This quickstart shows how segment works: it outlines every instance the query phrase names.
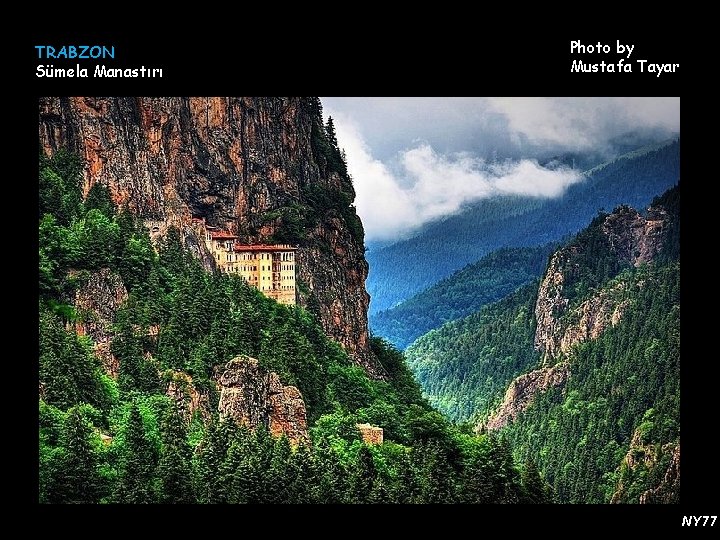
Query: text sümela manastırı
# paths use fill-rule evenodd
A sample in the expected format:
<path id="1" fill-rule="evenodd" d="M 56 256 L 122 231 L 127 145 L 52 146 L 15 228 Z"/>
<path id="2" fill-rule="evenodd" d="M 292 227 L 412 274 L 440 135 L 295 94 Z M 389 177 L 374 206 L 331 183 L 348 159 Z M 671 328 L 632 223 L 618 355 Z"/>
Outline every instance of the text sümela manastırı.
<path id="1" fill-rule="evenodd" d="M 74 60 L 78 63 L 71 67 L 57 67 L 53 64 L 41 64 L 36 67 L 36 77 L 77 77 L 88 78 L 92 72 L 92 77 L 110 77 L 151 78 L 164 76 L 162 68 L 148 67 L 144 66 L 127 68 L 114 68 L 101 64 L 90 67 L 84 67 L 78 62 L 84 60 L 115 60 L 115 45 L 64 45 L 60 46 L 46 45 L 36 45 L 37 58 L 42 59 L 65 60 Z"/>
<path id="2" fill-rule="evenodd" d="M 645 59 L 635 59 L 633 64 L 631 57 L 635 48 L 635 44 L 624 44 L 618 39 L 614 47 L 600 42 L 585 45 L 581 40 L 572 40 L 570 44 L 570 54 L 582 55 L 585 59 L 573 59 L 570 68 L 570 72 L 587 73 L 631 73 L 636 70 L 642 73 L 647 73 L 659 77 L 664 74 L 677 73 L 679 68 L 679 63 L 659 63 Z M 620 55 L 619 59 L 612 61 L 602 60 L 598 62 L 587 61 L 587 56 L 602 55 L 611 55 L 609 54 Z"/>

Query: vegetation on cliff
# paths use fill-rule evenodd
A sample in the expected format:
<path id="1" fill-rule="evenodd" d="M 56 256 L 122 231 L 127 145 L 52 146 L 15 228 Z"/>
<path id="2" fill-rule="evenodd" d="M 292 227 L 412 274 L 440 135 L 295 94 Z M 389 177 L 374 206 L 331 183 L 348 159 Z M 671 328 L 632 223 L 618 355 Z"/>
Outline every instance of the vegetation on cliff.
<path id="1" fill-rule="evenodd" d="M 517 458 L 535 463 L 562 502 L 638 502 L 641 497 L 677 501 L 680 492 L 661 484 L 664 477 L 674 478 L 673 467 L 679 453 L 680 345 L 680 185 L 655 198 L 646 219 L 627 207 L 620 207 L 610 214 L 602 213 L 552 257 L 541 285 L 531 284 L 467 317 L 445 325 L 421 337 L 407 351 L 408 361 L 431 403 L 457 421 L 473 420 L 483 427 L 490 414 L 497 409 L 512 379 L 541 367 L 563 362 L 569 375 L 543 387 L 525 403 L 503 403 L 504 410 L 514 409 L 510 423 L 498 431 L 510 440 Z"/>
<path id="2" fill-rule="evenodd" d="M 451 425 L 424 400 L 400 353 L 381 339 L 372 339 L 372 350 L 388 375 L 387 381 L 372 380 L 338 345 L 327 338 L 314 316 L 302 308 L 279 305 L 232 275 L 207 273 L 184 248 L 177 233 L 171 230 L 155 249 L 140 222 L 124 208 L 117 213 L 107 190 L 98 184 L 83 202 L 77 158 L 60 151 L 53 159 L 41 158 L 39 235 L 40 323 L 39 429 L 41 502 L 131 503 L 354 502 L 542 502 L 552 497 L 532 464 L 517 464 L 505 439 L 491 435 L 476 437 Z M 255 356 L 263 367 L 278 374 L 284 384 L 297 386 L 305 400 L 312 444 L 292 447 L 286 437 L 272 438 L 263 426 L 252 432 L 217 414 L 218 394 L 214 376 L 217 368 L 237 355 Z M 111 353 L 119 363 L 117 379 L 102 370 L 91 336 L 77 334 L 90 315 L 74 306 L 75 293 L 93 272 L 107 268 L 120 275 L 129 295 L 112 320 Z M 195 391 L 205 397 L 202 405 L 192 411 L 169 395 L 178 373 L 187 374 Z M 384 427 L 385 443 L 372 447 L 362 442 L 356 423 L 368 422 Z"/>

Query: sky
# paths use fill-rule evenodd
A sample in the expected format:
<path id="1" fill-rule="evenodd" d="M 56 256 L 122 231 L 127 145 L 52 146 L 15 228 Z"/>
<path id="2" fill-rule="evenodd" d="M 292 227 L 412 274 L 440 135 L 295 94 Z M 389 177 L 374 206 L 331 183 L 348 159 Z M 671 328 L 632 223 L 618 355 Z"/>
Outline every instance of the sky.
<path id="1" fill-rule="evenodd" d="M 390 241 L 407 236 L 424 223 L 459 211 L 466 205 L 483 198 L 512 193 L 540 197 L 557 197 L 572 183 L 582 181 L 580 172 L 551 161 L 552 157 L 570 153 L 594 152 L 596 159 L 615 157 L 618 141 L 659 140 L 678 134 L 680 130 L 680 99 L 675 97 L 522 98 L 344 97 L 322 97 L 324 115 L 333 117 L 339 145 L 344 150 L 357 195 L 355 205 L 364 225 L 367 241 Z"/>

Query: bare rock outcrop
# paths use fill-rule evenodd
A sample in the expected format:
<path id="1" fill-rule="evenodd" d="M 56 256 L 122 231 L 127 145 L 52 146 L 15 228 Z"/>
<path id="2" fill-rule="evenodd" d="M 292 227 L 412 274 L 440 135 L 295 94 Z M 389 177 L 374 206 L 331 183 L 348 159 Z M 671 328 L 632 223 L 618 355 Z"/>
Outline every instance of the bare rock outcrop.
<path id="1" fill-rule="evenodd" d="M 201 392 L 196 388 L 190 375 L 181 371 L 169 370 L 163 374 L 164 378 L 168 381 L 168 386 L 166 391 L 166 395 L 175 401 L 178 410 L 183 411 L 186 421 L 190 421 L 195 413 L 199 412 L 205 420 L 209 419 L 210 415 L 210 410 L 209 400 L 207 394 Z"/>
<path id="2" fill-rule="evenodd" d="M 232 359 L 219 370 L 216 379 L 220 389 L 219 412 L 223 415 L 233 418 L 240 424 L 245 425 L 253 429 L 261 425 L 266 427 L 273 436 L 284 434 L 295 444 L 309 440 L 305 405 L 300 391 L 295 386 L 284 386 L 275 372 L 268 371 L 259 366 L 258 360 L 244 355 Z"/>
<path id="3" fill-rule="evenodd" d="M 640 429 L 636 429 L 631 440 L 627 454 L 623 459 L 620 466 L 620 477 L 610 502 L 614 504 L 623 503 L 658 504 L 668 504 L 679 503 L 680 493 L 680 441 L 665 444 L 661 447 L 656 444 L 644 442 Z M 628 479 L 632 478 L 635 471 L 641 467 L 650 472 L 658 466 L 662 457 L 670 455 L 670 458 L 664 473 L 656 485 L 642 492 L 636 500 L 628 500 Z"/>
<path id="4" fill-rule="evenodd" d="M 582 250 L 589 249 L 586 245 L 571 244 L 559 250 L 553 255 L 539 288 L 535 309 L 536 324 L 535 348 L 543 353 L 543 362 L 546 366 L 564 355 L 577 343 L 598 337 L 607 327 L 618 323 L 627 304 L 621 300 L 620 289 L 602 289 L 578 306 L 573 307 L 570 314 L 572 292 L 568 290 L 568 282 L 581 264 Z M 631 265 L 635 266 L 652 261 L 662 248 L 664 230 L 667 214 L 662 208 L 650 207 L 647 217 L 643 217 L 635 210 L 626 206 L 622 206 L 606 216 L 599 226 L 603 242 L 620 265 Z"/>
<path id="5" fill-rule="evenodd" d="M 680 444 L 678 441 L 677 445 L 672 445 L 672 452 L 670 462 L 660 483 L 656 486 L 642 493 L 639 500 L 640 504 L 671 504 L 680 502 Z M 665 451 L 669 451 L 669 448 L 664 448 Z"/>
<path id="6" fill-rule="evenodd" d="M 128 294 L 120 276 L 106 267 L 90 274 L 86 281 L 80 286 L 76 292 L 74 305 L 79 315 L 79 319 L 76 323 L 76 332 L 80 335 L 88 335 L 94 341 L 94 352 L 101 360 L 104 369 L 111 377 L 118 377 L 119 362 L 110 351 L 110 346 L 113 335 L 111 328 L 115 315 L 119 307 L 127 300 Z"/>
<path id="7" fill-rule="evenodd" d="M 502 403 L 498 409 L 489 419 L 484 427 L 488 430 L 498 430 L 510 423 L 522 412 L 528 408 L 537 394 L 556 386 L 564 385 L 569 375 L 568 365 L 564 362 L 550 367 L 545 367 L 522 375 L 514 379 L 509 385 Z"/>
<path id="8" fill-rule="evenodd" d="M 609 241 L 611 249 L 620 259 L 626 261 L 635 266 L 652 261 L 660 250 L 662 246 L 663 232 L 667 214 L 664 209 L 655 207 L 650 209 L 647 218 L 643 217 L 634 209 L 627 206 L 622 206 L 607 216 L 601 228 Z"/>
<path id="9" fill-rule="evenodd" d="M 596 339 L 608 327 L 618 324 L 629 301 L 622 298 L 621 294 L 625 287 L 623 282 L 614 287 L 598 291 L 596 295 L 583 302 L 574 310 L 570 318 L 571 322 L 564 328 L 558 342 L 553 343 L 553 353 L 567 354 L 574 345 L 589 340 Z"/>

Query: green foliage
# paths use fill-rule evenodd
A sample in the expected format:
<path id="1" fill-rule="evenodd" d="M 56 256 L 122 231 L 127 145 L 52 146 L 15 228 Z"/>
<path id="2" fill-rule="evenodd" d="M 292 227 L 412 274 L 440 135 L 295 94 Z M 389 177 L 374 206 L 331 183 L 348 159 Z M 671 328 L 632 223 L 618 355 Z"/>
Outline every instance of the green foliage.
<path id="1" fill-rule="evenodd" d="M 487 255 L 477 262 L 466 267 L 429 288 L 390 309 L 369 315 L 369 322 L 374 333 L 384 337 L 401 349 L 405 348 L 421 335 L 447 322 L 459 319 L 480 310 L 484 306 L 502 298 L 520 286 L 526 284 L 540 275 L 547 263 L 547 259 L 553 248 L 553 243 L 533 248 L 503 248 Z"/>
<path id="2" fill-rule="evenodd" d="M 145 434 L 142 417 L 137 406 L 133 405 L 130 409 L 130 412 L 125 429 L 125 445 L 122 451 L 118 479 L 114 496 L 115 503 L 148 503 L 153 502 L 153 494 L 151 490 L 155 457 L 153 449 Z"/>
<path id="3" fill-rule="evenodd" d="M 187 439 L 187 432 L 184 420 L 174 406 L 169 406 L 165 411 L 162 424 L 162 453 L 158 463 L 157 472 L 159 483 L 159 503 L 191 503 L 195 502 L 194 490 L 192 482 L 192 472 L 191 463 L 192 451 Z"/>
<path id="4" fill-rule="evenodd" d="M 80 157 L 64 150 L 60 150 L 52 158 L 48 158 L 41 153 L 40 158 L 39 191 L 39 217 L 42 218 L 46 214 L 53 214 L 61 226 L 67 226 L 75 219 L 81 216 L 83 211 L 81 182 L 82 178 L 81 174 L 82 168 Z"/>
<path id="5" fill-rule="evenodd" d="M 641 493 L 659 484 L 679 436 L 680 278 L 678 227 L 679 223 L 679 188 L 674 188 L 655 201 L 664 208 L 654 210 L 669 220 L 662 237 L 664 247 L 654 263 L 634 269 L 618 258 L 601 229 L 606 216 L 600 215 L 565 248 L 566 259 L 560 262 L 570 309 L 600 292 L 622 307 L 622 319 L 595 339 L 579 344 L 569 354 L 571 375 L 563 388 L 554 387 L 534 397 L 531 406 L 503 431 L 523 463 L 520 499 L 526 502 L 608 502 L 615 493 L 624 502 L 637 502 Z M 482 420 L 497 406 L 509 382 L 518 375 L 536 368 L 539 358 L 533 347 L 535 324 L 533 315 L 536 285 L 528 286 L 466 318 L 450 323 L 423 336 L 407 350 L 408 359 L 431 402 L 456 419 L 470 418 Z M 635 455 L 636 466 L 619 465 L 629 450 Z M 472 480 L 488 486 L 485 476 Z M 566 311 L 558 315 L 569 317 Z"/>
<path id="6" fill-rule="evenodd" d="M 680 260 L 680 181 L 675 188 L 669 190 L 659 197 L 655 198 L 651 205 L 655 207 L 662 207 L 666 212 L 664 216 L 667 221 L 664 233 L 665 238 L 661 252 L 658 255 L 658 260 L 664 262 L 676 260 Z"/>
<path id="7" fill-rule="evenodd" d="M 510 380 L 535 366 L 539 357 L 533 346 L 535 331 L 534 308 L 537 292 L 537 281 L 519 289 L 499 302 L 486 306 L 477 313 L 445 325 L 424 335 L 411 345 L 406 352 L 407 360 L 430 403 L 454 421 L 474 420 L 487 414 L 501 399 Z"/>
<path id="8" fill-rule="evenodd" d="M 370 343 L 372 352 L 388 374 L 389 382 L 394 394 L 403 402 L 411 404 L 416 404 L 428 407 L 427 403 L 422 396 L 418 383 L 410 370 L 403 354 L 399 351 L 391 344 L 379 337 L 372 337 Z"/>
<path id="9" fill-rule="evenodd" d="M 80 191 L 63 175 L 76 175 L 70 158 L 56 164 L 43 161 L 45 210 L 39 219 L 40 245 L 40 500 L 44 502 L 201 503 L 249 503 L 452 502 L 462 490 L 467 437 L 454 428 L 424 400 L 401 353 L 378 337 L 370 345 L 389 377 L 384 381 L 372 381 L 337 344 L 327 338 L 313 315 L 299 307 L 281 306 L 233 275 L 207 273 L 183 246 L 178 231 L 170 230 L 155 249 L 141 223 L 124 208 L 115 213 L 107 190 L 97 184 L 84 204 L 73 202 Z M 216 370 L 238 354 L 256 357 L 264 368 L 278 373 L 284 384 L 296 384 L 304 396 L 313 444 L 293 447 L 286 438 L 273 439 L 263 426 L 253 431 L 217 417 L 217 388 L 212 378 Z M 89 337 L 78 337 L 71 326 L 81 316 L 72 304 L 77 286 L 99 268 L 108 268 L 120 275 L 130 295 L 112 321 L 110 351 L 120 366 L 117 381 L 102 372 Z M 334 188 L 309 188 L 302 194 L 322 211 L 309 219 L 357 219 L 358 228 L 349 230 L 361 239 L 362 229 L 351 205 L 354 194 L 331 123 L 322 127 L 322 137 L 330 146 L 329 154 L 318 162 L 340 178 Z M 192 385 L 207 398 L 209 409 L 186 420 L 165 394 L 169 380 L 184 380 L 184 373 L 192 376 Z M 369 422 L 385 428 L 385 443 L 380 447 L 364 445 L 357 427 L 358 422 Z M 520 496 L 519 486 L 502 486 Z M 299 206 L 295 215 L 306 219 Z"/>
<path id="10" fill-rule="evenodd" d="M 112 199 L 110 191 L 106 185 L 96 181 L 91 187 L 85 200 L 85 206 L 86 210 L 96 209 L 105 216 L 112 217 L 114 216 L 116 212 L 115 205 Z"/>
<path id="11" fill-rule="evenodd" d="M 101 495 L 102 482 L 98 468 L 98 459 L 96 435 L 90 423 L 79 407 L 73 407 L 68 412 L 63 424 L 59 447 L 53 448 L 48 446 L 46 441 L 41 440 L 41 461 L 46 466 L 41 469 L 40 502 L 52 503 L 98 503 Z"/>
<path id="12" fill-rule="evenodd" d="M 41 309 L 39 334 L 40 374 L 41 391 L 46 403 L 65 410 L 76 404 L 88 403 L 106 411 L 113 402 L 112 389 L 108 387 L 100 369 L 100 365 L 91 350 L 87 340 L 66 329 L 58 316 L 46 309 Z"/>
<path id="13" fill-rule="evenodd" d="M 142 334 L 137 331 L 131 321 L 131 316 L 128 309 L 121 309 L 117 315 L 117 322 L 115 326 L 115 336 L 111 345 L 111 351 L 119 363 L 118 387 L 125 393 L 135 390 L 139 390 L 150 393 L 157 391 L 161 387 L 157 371 L 157 367 L 145 358 L 142 343 Z"/>
<path id="14" fill-rule="evenodd" d="M 626 283 L 627 298 L 631 300 L 620 324 L 607 329 L 598 339 L 579 345 L 572 357 L 572 374 L 564 390 L 553 389 L 537 397 L 532 406 L 505 430 L 516 448 L 522 448 L 525 455 L 535 460 L 562 502 L 607 502 L 616 489 L 618 477 L 614 472 L 627 452 L 635 431 L 643 445 L 657 448 L 665 464 L 670 456 L 659 449 L 679 438 L 680 328 L 680 274 L 679 263 L 624 272 L 618 279 Z M 626 502 L 637 502 L 640 493 L 657 484 L 661 479 L 642 472 L 642 467 L 634 471 L 621 470 Z M 653 469 L 656 476 L 665 473 L 661 465 Z"/>

